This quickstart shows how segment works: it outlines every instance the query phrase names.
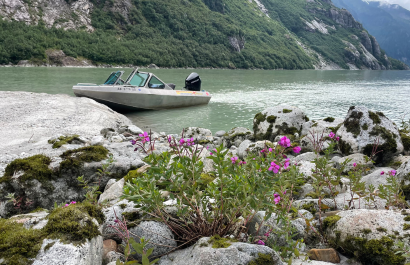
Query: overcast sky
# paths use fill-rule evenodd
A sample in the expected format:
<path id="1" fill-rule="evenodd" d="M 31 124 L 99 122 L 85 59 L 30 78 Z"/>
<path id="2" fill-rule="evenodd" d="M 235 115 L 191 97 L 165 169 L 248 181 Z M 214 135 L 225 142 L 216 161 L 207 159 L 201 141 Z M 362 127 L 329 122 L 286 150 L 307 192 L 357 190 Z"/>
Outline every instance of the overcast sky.
<path id="1" fill-rule="evenodd" d="M 397 4 L 409 10 L 410 10 L 410 0 L 383 0 L 379 2 L 387 2 L 391 4 Z M 372 1 L 379 1 L 377 0 L 369 0 Z"/>

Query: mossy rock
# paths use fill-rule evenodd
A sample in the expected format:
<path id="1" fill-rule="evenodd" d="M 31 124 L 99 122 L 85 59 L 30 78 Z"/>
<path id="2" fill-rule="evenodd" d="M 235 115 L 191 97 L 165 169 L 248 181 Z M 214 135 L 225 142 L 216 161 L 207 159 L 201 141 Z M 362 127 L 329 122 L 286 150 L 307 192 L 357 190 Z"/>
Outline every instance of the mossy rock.
<path id="1" fill-rule="evenodd" d="M 5 259 L 5 264 L 16 265 L 22 265 L 31 264 L 41 248 L 44 238 L 53 238 L 62 240 L 62 242 L 66 243 L 83 244 L 87 239 L 91 239 L 100 234 L 97 225 L 92 222 L 91 218 L 95 218 L 101 225 L 105 218 L 99 206 L 88 203 L 77 203 L 66 207 L 53 210 L 47 218 L 49 220 L 46 226 L 41 229 L 26 229 L 22 223 L 17 223 L 11 219 L 0 219 L 0 259 Z"/>
<path id="2" fill-rule="evenodd" d="M 363 116 L 363 112 L 353 112 L 349 118 L 345 120 L 343 124 L 346 128 L 346 131 L 352 133 L 356 138 L 360 133 L 360 120 Z"/>
<path id="3" fill-rule="evenodd" d="M 329 216 L 324 219 L 323 221 L 323 225 L 324 229 L 330 228 L 334 226 L 341 218 L 341 217 L 337 215 L 332 215 L 334 216 Z"/>
<path id="4" fill-rule="evenodd" d="M 293 110 L 287 109 L 283 109 L 283 113 L 291 113 L 292 111 Z"/>
<path id="5" fill-rule="evenodd" d="M 5 170 L 4 176 L 0 178 L 0 183 L 10 181 L 14 174 L 20 171 L 25 172 L 18 179 L 21 184 L 29 180 L 35 179 L 43 183 L 43 182 L 48 181 L 52 179 L 52 170 L 48 167 L 52 161 L 49 157 L 42 155 L 36 155 L 27 158 L 21 159 L 17 159 L 8 164 Z"/>
<path id="6" fill-rule="evenodd" d="M 48 238 L 56 239 L 60 239 L 64 242 L 79 244 L 84 243 L 87 239 L 91 239 L 101 234 L 100 233 L 97 226 L 92 220 L 94 217 L 100 225 L 105 221 L 105 217 L 101 210 L 100 206 L 89 203 L 70 204 L 68 207 L 58 208 L 52 211 L 48 217 L 48 222 L 43 229 L 48 235 Z"/>
<path id="7" fill-rule="evenodd" d="M 378 150 L 382 150 L 382 152 L 378 153 L 376 156 L 375 162 L 379 164 L 380 163 L 385 162 L 391 159 L 392 154 L 396 153 L 397 151 L 397 143 L 395 139 L 394 134 L 390 132 L 385 128 L 378 125 L 376 125 L 369 134 L 371 136 L 379 136 L 386 141 L 382 144 L 378 146 Z M 363 154 L 370 156 L 374 147 L 374 145 L 373 144 L 369 144 L 365 146 L 363 150 Z"/>
<path id="8" fill-rule="evenodd" d="M 395 255 L 394 242 L 390 237 L 385 236 L 380 239 L 373 239 L 369 240 L 365 238 L 359 237 L 348 236 L 343 242 L 336 241 L 335 243 L 339 250 L 340 251 L 349 255 L 353 255 L 360 262 L 365 265 L 384 265 L 388 264 L 395 265 L 403 265 L 405 262 L 405 258 L 399 254 Z"/>
<path id="9" fill-rule="evenodd" d="M 404 148 L 405 151 L 410 151 L 410 137 L 409 135 L 402 132 L 400 132 L 400 134 Z"/>
<path id="10" fill-rule="evenodd" d="M 331 117 L 326 117 L 328 118 L 323 119 L 324 121 L 329 122 L 329 123 L 334 122 L 335 118 Z"/>
<path id="11" fill-rule="evenodd" d="M 73 135 L 71 136 L 61 136 L 57 139 L 51 140 L 48 141 L 49 144 L 52 144 L 52 148 L 55 149 L 59 148 L 63 145 L 67 144 L 71 144 L 74 141 L 82 141 L 79 139 L 79 135 Z"/>
<path id="12" fill-rule="evenodd" d="M 371 111 L 367 112 L 369 113 L 370 120 L 371 118 L 373 122 L 375 124 L 380 124 L 381 122 L 381 120 L 378 114 Z"/>
<path id="13" fill-rule="evenodd" d="M 60 156 L 63 160 L 60 165 L 60 170 L 74 168 L 78 168 L 82 166 L 85 162 L 89 163 L 90 162 L 98 162 L 103 160 L 107 158 L 108 153 L 107 149 L 101 146 L 87 146 L 89 147 L 84 147 L 72 150 L 69 150 L 65 152 Z"/>
<path id="14" fill-rule="evenodd" d="M 230 244 L 237 241 L 232 239 L 226 238 L 222 238 L 218 235 L 215 235 L 210 238 L 209 243 L 212 244 L 212 248 L 226 248 L 232 245 Z"/>
<path id="15" fill-rule="evenodd" d="M 258 253 L 258 258 L 250 262 L 248 265 L 269 265 L 273 264 L 274 260 L 272 259 L 271 255 L 268 254 Z"/>

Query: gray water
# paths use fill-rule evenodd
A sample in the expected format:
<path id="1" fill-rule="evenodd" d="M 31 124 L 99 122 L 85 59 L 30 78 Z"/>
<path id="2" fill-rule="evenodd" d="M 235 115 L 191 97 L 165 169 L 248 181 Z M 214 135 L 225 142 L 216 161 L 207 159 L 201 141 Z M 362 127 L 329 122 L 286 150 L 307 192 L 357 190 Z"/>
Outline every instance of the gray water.
<path id="1" fill-rule="evenodd" d="M 299 107 L 307 114 L 310 119 L 318 119 L 330 116 L 344 118 L 350 106 L 357 105 L 363 105 L 376 111 L 381 111 L 392 120 L 399 122 L 404 117 L 407 121 L 410 117 L 410 71 L 317 71 L 313 70 L 295 71 L 278 71 L 256 70 L 161 69 L 152 71 L 160 78 L 167 83 L 175 83 L 179 89 L 183 87 L 185 78 L 193 71 L 197 71 L 202 80 L 202 88 L 210 92 L 213 96 L 209 104 L 203 106 L 166 110 L 131 112 L 123 113 L 138 126 L 145 129 L 151 129 L 158 132 L 179 133 L 184 127 L 195 126 L 211 129 L 211 131 L 226 130 L 239 126 L 252 128 L 252 121 L 255 114 L 268 107 L 283 104 L 289 104 Z M 0 91 L 26 91 L 56 94 L 65 94 L 74 95 L 71 89 L 75 83 L 102 83 L 114 69 L 98 68 L 0 68 Z M 133 69 L 123 69 L 127 74 Z"/>

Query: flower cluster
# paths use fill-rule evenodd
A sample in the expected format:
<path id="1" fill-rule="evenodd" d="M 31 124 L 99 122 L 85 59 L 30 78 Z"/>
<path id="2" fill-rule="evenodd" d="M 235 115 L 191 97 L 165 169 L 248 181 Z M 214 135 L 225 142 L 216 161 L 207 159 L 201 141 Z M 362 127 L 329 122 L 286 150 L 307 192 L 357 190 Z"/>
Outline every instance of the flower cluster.
<path id="1" fill-rule="evenodd" d="M 66 205 L 63 207 L 67 207 L 73 204 L 76 204 L 76 201 L 73 201 L 68 204 L 64 204 Z"/>
<path id="2" fill-rule="evenodd" d="M 187 147 L 188 146 L 192 146 L 196 143 L 194 143 L 194 139 L 192 138 L 186 140 L 185 141 L 182 137 L 179 142 L 180 146 L 184 145 L 185 143 Z"/>
<path id="3" fill-rule="evenodd" d="M 330 133 L 328 136 L 332 139 L 338 141 L 340 140 L 340 137 L 334 137 L 336 136 L 335 133 L 331 132 Z"/>
<path id="4" fill-rule="evenodd" d="M 274 196 L 274 200 L 275 204 L 278 204 L 279 203 L 281 199 L 280 195 L 275 193 Z"/>
<path id="5" fill-rule="evenodd" d="M 388 175 L 392 176 L 395 176 L 396 174 L 396 170 L 392 169 L 394 170 L 389 171 L 388 174 Z M 380 175 L 384 175 L 385 173 L 383 170 L 380 174 Z"/>

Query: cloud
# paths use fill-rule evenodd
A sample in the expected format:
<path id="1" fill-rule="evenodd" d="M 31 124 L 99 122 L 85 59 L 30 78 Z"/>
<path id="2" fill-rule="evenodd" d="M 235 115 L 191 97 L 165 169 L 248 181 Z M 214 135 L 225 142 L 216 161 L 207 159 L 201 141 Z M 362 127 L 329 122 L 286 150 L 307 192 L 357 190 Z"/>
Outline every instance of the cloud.
<path id="1" fill-rule="evenodd" d="M 410 0 L 385 0 L 381 1 L 377 0 L 367 0 L 369 1 L 373 1 L 386 2 L 390 4 L 397 4 L 409 10 L 410 10 Z"/>

